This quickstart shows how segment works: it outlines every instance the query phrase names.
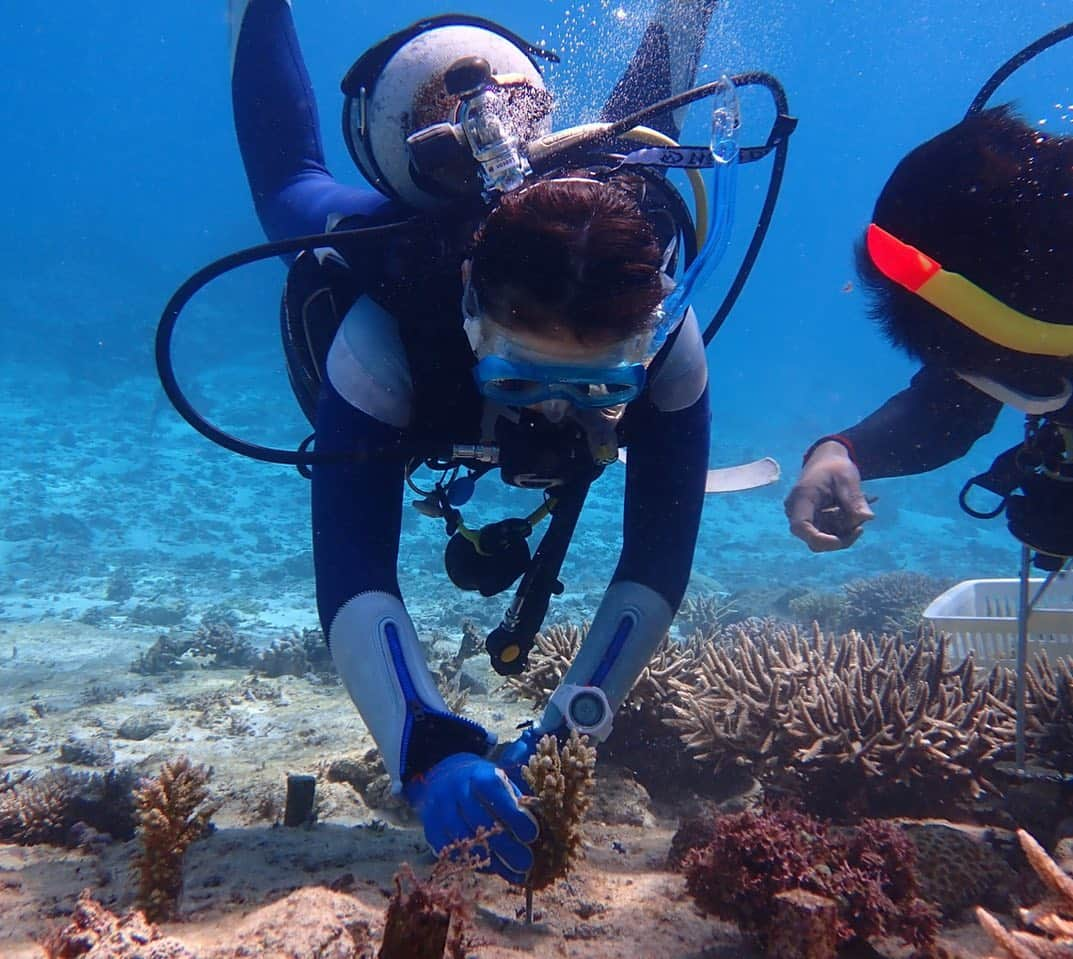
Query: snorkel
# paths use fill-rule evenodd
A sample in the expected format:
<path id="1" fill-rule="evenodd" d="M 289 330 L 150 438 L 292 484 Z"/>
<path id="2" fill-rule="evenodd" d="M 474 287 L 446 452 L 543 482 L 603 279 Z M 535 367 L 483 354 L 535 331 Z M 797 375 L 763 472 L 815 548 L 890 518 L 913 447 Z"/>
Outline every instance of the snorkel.
<path id="1" fill-rule="evenodd" d="M 733 225 L 739 152 L 737 134 L 741 122 L 739 101 L 734 85 L 725 75 L 719 82 L 712 95 L 710 154 L 710 182 L 709 197 L 714 199 L 713 220 L 702 248 L 675 288 L 663 302 L 664 324 L 673 324 L 687 306 L 698 283 L 705 281 L 724 256 L 728 246 Z M 662 330 L 662 339 L 666 340 L 669 330 Z"/>
<path id="2" fill-rule="evenodd" d="M 873 223 L 867 228 L 866 245 L 870 260 L 884 276 L 941 311 L 978 335 L 1000 346 L 1022 353 L 1055 357 L 1073 357 L 1073 327 L 1042 321 L 1011 307 L 962 275 L 945 269 L 932 257 Z"/>

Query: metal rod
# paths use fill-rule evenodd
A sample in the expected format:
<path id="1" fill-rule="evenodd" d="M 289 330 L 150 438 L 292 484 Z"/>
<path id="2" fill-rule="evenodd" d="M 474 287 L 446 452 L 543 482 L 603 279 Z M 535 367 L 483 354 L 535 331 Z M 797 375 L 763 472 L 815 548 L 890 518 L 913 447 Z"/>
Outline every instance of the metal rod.
<path id="1" fill-rule="evenodd" d="M 1029 595 L 1030 551 L 1026 545 L 1021 545 L 1020 590 L 1018 610 L 1018 635 L 1016 655 L 1016 762 L 1019 769 L 1024 771 L 1026 759 L 1026 680 L 1028 621 L 1031 610 Z"/>

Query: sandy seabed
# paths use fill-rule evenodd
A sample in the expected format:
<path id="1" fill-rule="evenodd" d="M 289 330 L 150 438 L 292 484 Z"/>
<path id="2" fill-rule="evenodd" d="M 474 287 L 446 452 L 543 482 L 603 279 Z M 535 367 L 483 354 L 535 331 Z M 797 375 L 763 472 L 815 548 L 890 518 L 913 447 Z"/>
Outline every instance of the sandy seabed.
<path id="1" fill-rule="evenodd" d="M 0 762 L 8 769 L 46 770 L 60 764 L 59 747 L 73 739 L 102 738 L 112 747 L 114 764 L 132 763 L 145 775 L 155 774 L 163 761 L 182 755 L 212 768 L 211 793 L 222 804 L 213 819 L 215 830 L 189 848 L 180 919 L 161 928 L 203 956 L 321 956 L 304 930 L 249 945 L 261 909 L 299 890 L 324 889 L 305 912 L 305 920 L 365 921 L 377 939 L 399 863 L 410 862 L 421 876 L 433 865 L 419 827 L 401 810 L 370 809 L 350 784 L 325 782 L 324 771 L 332 759 L 363 755 L 373 744 L 341 686 L 298 677 L 262 678 L 240 669 L 195 668 L 157 676 L 138 675 L 126 668 L 155 638 L 154 632 L 133 635 L 65 621 L 0 626 L 0 685 L 4 716 L 0 728 Z M 616 795 L 597 796 L 596 814 L 586 825 L 586 858 L 570 878 L 536 895 L 534 924 L 523 923 L 523 894 L 494 877 L 480 877 L 473 935 L 480 944 L 469 954 L 486 959 L 527 955 L 704 959 L 754 954 L 733 926 L 701 916 L 686 892 L 683 878 L 664 865 L 677 822 L 676 809 L 649 807 L 638 822 L 635 809 L 627 815 Z M 134 908 L 136 839 L 73 849 L 0 845 L 0 957 L 16 959 L 45 956 L 39 941 L 67 921 L 83 889 L 118 916 Z M 280 827 L 287 773 L 318 773 L 318 822 L 310 827 Z M 505 735 L 530 714 L 528 707 L 494 693 L 471 698 L 466 713 Z M 987 956 L 987 943 L 973 922 L 944 930 L 954 956 Z M 142 741 L 122 739 L 115 732 L 131 716 L 153 717 L 161 729 Z M 892 945 L 880 955 L 903 958 L 908 952 Z"/>

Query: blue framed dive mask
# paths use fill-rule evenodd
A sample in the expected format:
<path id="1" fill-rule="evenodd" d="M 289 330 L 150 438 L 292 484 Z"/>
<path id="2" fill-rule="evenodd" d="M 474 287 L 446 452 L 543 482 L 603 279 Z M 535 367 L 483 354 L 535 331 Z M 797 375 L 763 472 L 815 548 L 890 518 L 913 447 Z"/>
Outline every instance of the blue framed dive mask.
<path id="1" fill-rule="evenodd" d="M 520 343 L 511 332 L 482 314 L 472 285 L 467 283 L 462 302 L 465 331 L 477 360 L 473 373 L 478 390 L 484 397 L 508 406 L 529 406 L 551 400 L 562 400 L 580 408 L 608 408 L 628 403 L 639 396 L 646 382 L 648 363 L 665 341 L 672 325 L 661 312 L 653 328 L 602 351 L 594 362 L 570 363 Z"/>
<path id="2" fill-rule="evenodd" d="M 643 388 L 647 372 L 644 364 L 639 362 L 611 367 L 584 366 L 521 361 L 494 355 L 489 355 L 479 360 L 474 370 L 474 376 L 479 390 L 485 397 L 509 406 L 528 406 L 550 400 L 564 400 L 579 408 L 605 408 L 628 403 L 637 397 Z"/>

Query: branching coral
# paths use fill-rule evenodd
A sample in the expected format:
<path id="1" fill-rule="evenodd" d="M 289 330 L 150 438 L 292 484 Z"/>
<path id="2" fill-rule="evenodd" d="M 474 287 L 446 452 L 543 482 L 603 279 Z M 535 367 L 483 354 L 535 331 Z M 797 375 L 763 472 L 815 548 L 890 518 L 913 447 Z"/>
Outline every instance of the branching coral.
<path id="1" fill-rule="evenodd" d="M 976 911 L 979 922 L 995 942 L 1013 959 L 1068 959 L 1073 956 L 1073 878 L 1066 874 L 1031 836 L 1023 830 L 1018 830 L 1017 835 L 1028 861 L 1048 891 L 1049 898 L 1035 908 L 1019 910 L 1019 917 L 1024 925 L 1039 932 L 1008 931 L 991 913 L 979 906 Z"/>
<path id="2" fill-rule="evenodd" d="M 842 622 L 860 632 L 897 633 L 906 630 L 915 632 L 920 625 L 922 612 L 929 602 L 941 593 L 950 585 L 949 581 L 938 579 L 922 574 L 903 570 L 878 575 L 870 578 L 854 580 L 844 585 L 845 601 Z"/>
<path id="3" fill-rule="evenodd" d="M 193 635 L 161 635 L 154 644 L 131 664 L 131 671 L 143 674 L 153 674 L 196 666 L 248 666 L 256 659 L 253 648 L 247 639 L 236 634 L 232 625 L 227 619 L 206 617 Z"/>
<path id="4" fill-rule="evenodd" d="M 588 631 L 588 623 L 580 625 L 572 624 L 552 624 L 536 635 L 534 647 L 530 655 L 529 668 L 521 675 L 508 677 L 506 685 L 522 697 L 533 701 L 539 706 L 544 706 L 565 675 Z"/>
<path id="5" fill-rule="evenodd" d="M 775 900 L 779 894 L 797 889 L 832 900 L 836 937 L 842 945 L 879 935 L 896 936 L 920 949 L 930 946 L 938 930 L 936 913 L 918 898 L 912 845 L 895 825 L 868 819 L 852 830 L 834 830 L 821 821 L 786 808 L 760 813 L 746 812 L 716 818 L 710 843 L 687 856 L 685 870 L 688 891 L 703 910 L 721 919 L 734 921 L 765 945 L 770 934 Z"/>
<path id="6" fill-rule="evenodd" d="M 676 679 L 683 685 L 690 685 L 698 654 L 704 643 L 698 638 L 684 644 L 665 636 L 635 683 L 615 720 L 614 738 L 639 742 L 659 733 L 667 699 L 675 693 L 673 684 Z M 507 686 L 540 706 L 544 706 L 567 672 L 587 634 L 588 625 L 552 625 L 537 636 L 529 670 L 521 675 L 507 678 Z"/>
<path id="7" fill-rule="evenodd" d="M 528 876 L 528 888 L 539 891 L 567 874 L 582 854 L 581 821 L 591 805 L 596 752 L 575 730 L 561 750 L 554 736 L 544 736 L 522 773 L 532 792 L 532 797 L 526 801 L 536 815 L 540 825 L 540 837 L 534 849 L 534 864 Z"/>
<path id="8" fill-rule="evenodd" d="M 135 861 L 139 874 L 138 903 L 150 920 L 157 921 L 172 918 L 176 913 L 183 882 L 183 862 L 188 846 L 204 834 L 217 807 L 207 802 L 209 771 L 203 767 L 192 765 L 185 756 L 164 764 L 158 777 L 143 781 L 135 793 L 141 850 Z"/>
<path id="9" fill-rule="evenodd" d="M 1053 664 L 1044 654 L 1037 653 L 1032 668 L 1026 672 L 1030 704 L 1027 727 L 1027 735 L 1036 754 L 1047 759 L 1048 763 L 1064 772 L 1073 771 L 1073 658 L 1060 656 Z"/>
<path id="10" fill-rule="evenodd" d="M 734 602 L 726 594 L 716 593 L 710 593 L 698 596 L 687 596 L 683 601 L 675 618 L 680 631 L 684 636 L 699 633 L 703 635 L 710 635 L 719 631 L 736 612 Z"/>
<path id="11" fill-rule="evenodd" d="M 708 642 L 698 635 L 686 643 L 664 637 L 615 716 L 613 731 L 601 750 L 603 759 L 625 765 L 653 794 L 676 787 L 695 786 L 709 778 L 705 770 L 694 763 L 679 741 L 675 730 L 665 724 L 668 703 L 675 694 L 671 681 L 678 680 L 682 686 L 692 687 L 698 653 Z M 564 677 L 587 633 L 587 625 L 553 625 L 537 636 L 529 670 L 520 676 L 508 678 L 507 684 L 519 695 L 543 707 Z"/>
<path id="12" fill-rule="evenodd" d="M 672 722 L 696 757 L 720 767 L 730 763 L 748 766 L 766 785 L 801 796 L 814 811 L 850 814 L 882 809 L 889 813 L 917 811 L 921 801 L 932 812 L 994 789 L 988 777 L 991 767 L 1013 748 L 1014 713 L 1004 686 L 1006 678 L 994 672 L 986 682 L 977 682 L 971 657 L 954 666 L 947 662 L 945 641 L 922 636 L 905 646 L 889 636 L 877 640 L 854 633 L 837 639 L 816 630 L 806 638 L 793 628 L 775 631 L 766 642 L 756 642 L 743 635 L 735 646 L 707 646 L 700 655 L 697 680 L 692 688 L 675 682 L 678 702 L 671 706 Z"/>
<path id="13" fill-rule="evenodd" d="M 476 892 L 476 873 L 488 862 L 487 843 L 491 833 L 482 829 L 473 837 L 446 846 L 441 852 L 429 878 L 421 881 L 407 863 L 394 876 L 395 890 L 388 906 L 383 937 L 377 959 L 440 959 L 445 955 L 452 959 L 465 959 L 473 947 L 469 932 Z"/>
<path id="14" fill-rule="evenodd" d="M 71 827 L 82 821 L 98 832 L 125 839 L 133 834 L 132 774 L 126 769 L 114 769 L 104 773 L 75 772 L 67 768 L 59 768 L 39 776 L 32 776 L 28 773 L 6 774 L 0 778 L 0 840 L 21 845 L 49 844 L 60 845 L 76 845 L 79 832 Z"/>

